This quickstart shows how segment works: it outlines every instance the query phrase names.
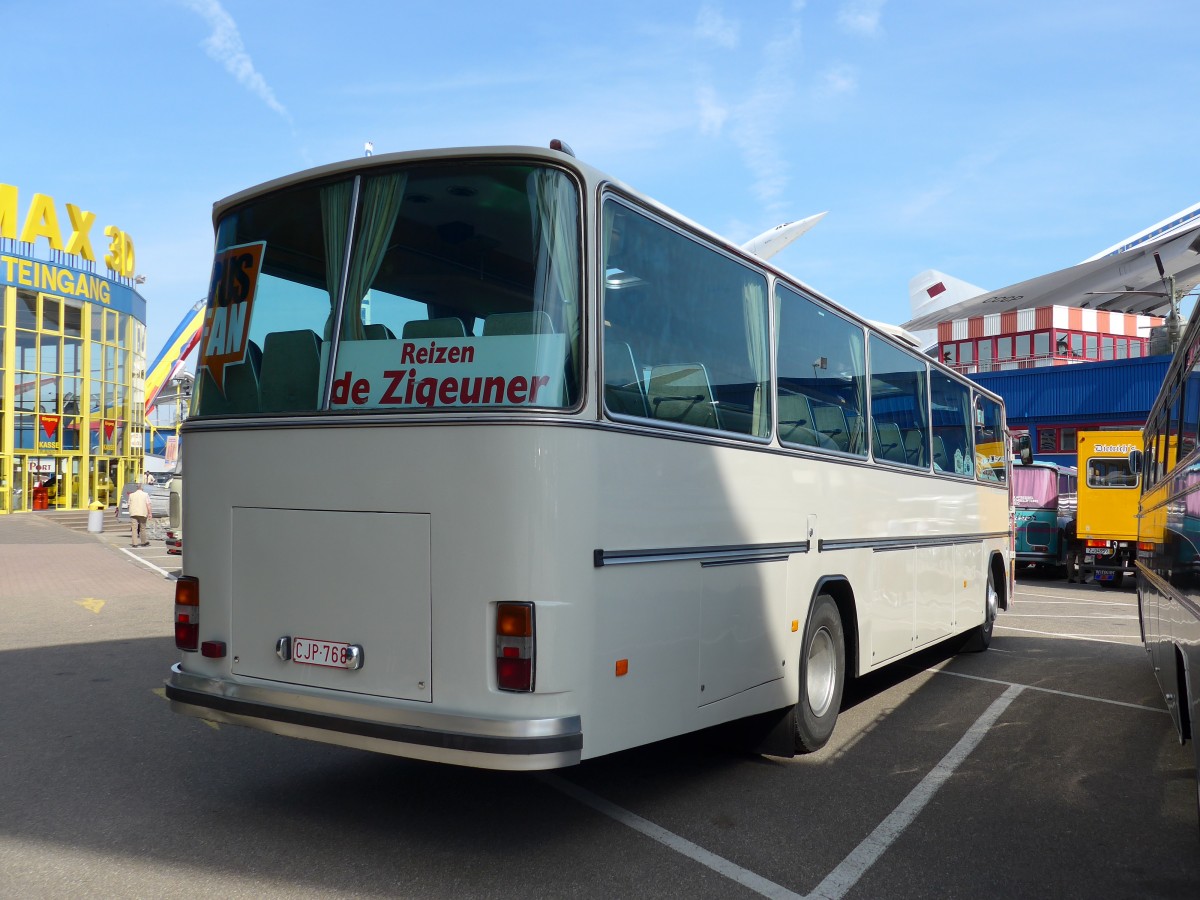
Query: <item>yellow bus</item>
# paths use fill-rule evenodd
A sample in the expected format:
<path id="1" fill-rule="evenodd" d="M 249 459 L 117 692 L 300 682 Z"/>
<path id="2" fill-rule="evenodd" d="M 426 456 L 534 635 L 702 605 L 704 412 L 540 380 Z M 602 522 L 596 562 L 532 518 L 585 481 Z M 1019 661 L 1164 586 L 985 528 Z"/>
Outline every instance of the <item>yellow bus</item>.
<path id="1" fill-rule="evenodd" d="M 1079 431 L 1077 438 L 1078 482 L 1077 486 L 1076 557 L 1083 556 L 1085 569 L 1091 569 L 1098 584 L 1120 586 L 1126 572 L 1134 573 L 1136 560 L 1140 475 L 1130 468 L 1129 453 L 1143 450 L 1142 432 L 1137 430 L 1107 430 L 1103 431 Z"/>

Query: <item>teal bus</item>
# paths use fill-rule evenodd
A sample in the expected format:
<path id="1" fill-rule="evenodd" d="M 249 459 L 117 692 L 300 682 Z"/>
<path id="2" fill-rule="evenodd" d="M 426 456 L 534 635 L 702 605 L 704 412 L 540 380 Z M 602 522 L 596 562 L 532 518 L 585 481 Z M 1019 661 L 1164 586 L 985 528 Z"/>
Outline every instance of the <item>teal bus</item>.
<path id="1" fill-rule="evenodd" d="M 1070 543 L 1074 535 L 1076 511 L 1077 470 L 1048 462 L 1032 462 L 1026 465 L 1013 465 L 1013 491 L 1016 531 L 1016 560 L 1018 564 L 1061 568 L 1066 566 Z"/>

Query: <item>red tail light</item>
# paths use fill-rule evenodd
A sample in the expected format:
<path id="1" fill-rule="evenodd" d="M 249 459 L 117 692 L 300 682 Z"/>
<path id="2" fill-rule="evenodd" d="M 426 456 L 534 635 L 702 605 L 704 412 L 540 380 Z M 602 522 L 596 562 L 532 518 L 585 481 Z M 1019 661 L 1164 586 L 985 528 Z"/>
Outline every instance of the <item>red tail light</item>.
<path id="1" fill-rule="evenodd" d="M 180 576 L 176 582 L 175 595 L 175 621 L 174 626 L 176 647 L 181 650 L 194 652 L 199 649 L 199 592 L 198 579 L 193 576 Z"/>
<path id="2" fill-rule="evenodd" d="M 501 690 L 527 692 L 533 691 L 535 650 L 534 631 L 534 607 L 532 603 L 501 603 L 497 605 L 495 648 L 497 684 Z"/>

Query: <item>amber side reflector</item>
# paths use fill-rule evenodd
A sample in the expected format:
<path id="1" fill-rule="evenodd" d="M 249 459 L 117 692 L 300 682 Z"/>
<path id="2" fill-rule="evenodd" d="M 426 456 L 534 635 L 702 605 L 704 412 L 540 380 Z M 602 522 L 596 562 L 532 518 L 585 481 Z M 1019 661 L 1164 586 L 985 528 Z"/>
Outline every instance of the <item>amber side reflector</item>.
<path id="1" fill-rule="evenodd" d="M 628 659 L 621 659 L 616 661 L 615 666 L 615 677 L 621 677 L 627 675 L 629 668 Z"/>

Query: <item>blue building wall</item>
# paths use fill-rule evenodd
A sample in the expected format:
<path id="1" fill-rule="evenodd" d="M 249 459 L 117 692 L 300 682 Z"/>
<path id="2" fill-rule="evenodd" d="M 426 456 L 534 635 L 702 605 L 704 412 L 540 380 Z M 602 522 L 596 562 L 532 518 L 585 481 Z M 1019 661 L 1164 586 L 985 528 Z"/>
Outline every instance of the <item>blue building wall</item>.
<path id="1" fill-rule="evenodd" d="M 1005 401 L 1009 427 L 1015 430 L 1029 430 L 1036 460 L 1074 466 L 1076 461 L 1074 450 L 1059 442 L 1054 452 L 1044 449 L 1054 431 L 1061 438 L 1063 431 L 1115 426 L 1141 429 L 1164 380 L 1172 356 L 1159 356 L 1028 369 L 998 371 L 969 375 L 970 379 L 1003 397 Z"/>

